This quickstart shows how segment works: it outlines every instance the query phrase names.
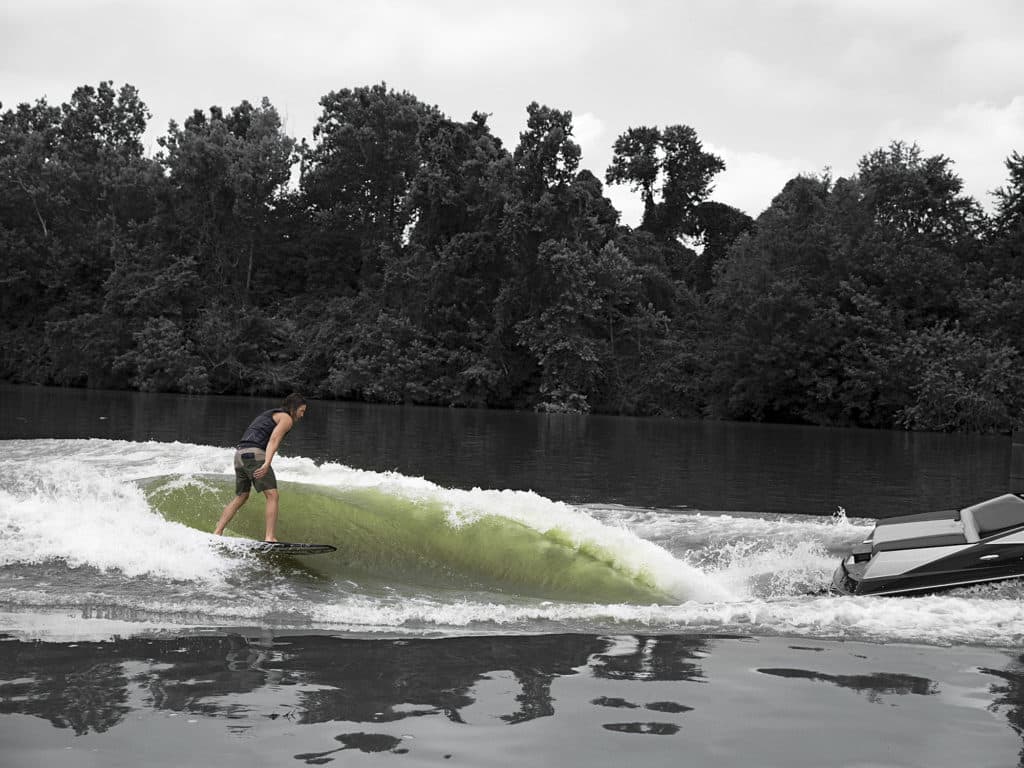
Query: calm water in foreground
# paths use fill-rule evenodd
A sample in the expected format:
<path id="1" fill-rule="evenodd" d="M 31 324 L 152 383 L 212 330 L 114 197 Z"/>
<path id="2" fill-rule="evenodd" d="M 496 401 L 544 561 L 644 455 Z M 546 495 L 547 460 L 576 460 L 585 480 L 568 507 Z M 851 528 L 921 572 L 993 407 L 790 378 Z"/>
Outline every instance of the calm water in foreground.
<path id="1" fill-rule="evenodd" d="M 240 398 L 199 398 L 0 386 L 0 766 L 234 766 L 342 764 L 648 766 L 1018 766 L 1024 746 L 1024 590 L 1014 584 L 911 599 L 847 598 L 824 592 L 840 553 L 868 533 L 873 517 L 963 505 L 1007 490 L 1009 439 L 731 424 L 384 407 L 315 402 L 274 464 L 282 483 L 281 538 L 334 542 L 335 556 L 263 559 L 208 533 L 231 492 L 231 446 L 252 415 L 274 401 Z M 251 502 L 228 532 L 235 538 L 259 536 L 261 510 Z"/>

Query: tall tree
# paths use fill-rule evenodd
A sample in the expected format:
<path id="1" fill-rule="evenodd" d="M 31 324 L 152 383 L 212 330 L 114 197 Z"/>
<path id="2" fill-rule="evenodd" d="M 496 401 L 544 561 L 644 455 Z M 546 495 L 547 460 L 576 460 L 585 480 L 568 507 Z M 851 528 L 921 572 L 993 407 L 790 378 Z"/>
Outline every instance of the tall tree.
<path id="1" fill-rule="evenodd" d="M 559 110 L 533 102 L 527 108 L 527 130 L 520 134 L 520 141 L 513 155 L 515 164 L 517 181 L 526 196 L 537 198 L 550 188 L 570 184 L 579 166 L 581 151 L 579 146 L 573 139 L 572 112 Z"/>
<path id="2" fill-rule="evenodd" d="M 963 182 L 952 169 L 952 160 L 942 155 L 924 157 L 917 145 L 895 141 L 885 148 L 875 150 L 860 160 L 857 178 L 856 231 L 850 241 L 849 254 L 856 268 L 873 291 L 905 312 L 910 323 L 919 325 L 958 317 L 957 296 L 970 256 L 978 250 L 984 220 L 977 201 L 963 194 Z M 868 228 L 863 228 L 865 214 L 868 218 Z"/>
<path id="3" fill-rule="evenodd" d="M 750 235 L 741 235 L 733 244 L 718 271 L 716 284 L 710 295 L 711 307 L 708 341 L 715 363 L 710 377 L 712 410 L 727 417 L 793 421 L 805 419 L 810 392 L 823 362 L 831 358 L 833 340 L 827 330 L 812 321 L 822 303 L 836 288 L 831 262 L 836 251 L 827 216 L 831 183 L 828 178 L 798 177 L 790 181 L 760 217 Z"/>
<path id="4" fill-rule="evenodd" d="M 994 268 L 1006 274 L 1024 277 L 1024 156 L 1015 151 L 1004 161 L 1009 176 L 1006 185 L 995 190 L 996 206 L 992 230 L 992 243 L 989 259 Z"/>
<path id="5" fill-rule="evenodd" d="M 1006 185 L 995 190 L 996 208 L 991 224 L 987 241 L 980 255 L 979 261 L 969 273 L 970 281 L 960 300 L 965 312 L 964 325 L 981 335 L 988 335 L 999 342 L 1011 344 L 1019 351 L 1024 352 L 1024 305 L 1019 299 L 1024 291 L 1024 157 L 1015 151 L 1004 161 L 1009 175 Z"/>
<path id="6" fill-rule="evenodd" d="M 417 146 L 422 160 L 408 190 L 409 240 L 383 264 L 380 290 L 362 302 L 367 309 L 353 317 L 342 332 L 352 340 L 352 346 L 336 354 L 330 376 L 333 391 L 357 397 L 461 405 L 483 405 L 498 402 L 502 375 L 494 333 L 494 302 L 510 269 L 507 254 L 499 245 L 497 234 L 510 189 L 511 158 L 487 126 L 486 115 L 475 112 L 471 120 L 463 124 L 444 118 L 424 123 Z"/>
<path id="7" fill-rule="evenodd" d="M 265 97 L 258 108 L 245 100 L 225 114 L 221 107 L 211 107 L 208 114 L 196 109 L 181 127 L 172 120 L 167 135 L 157 140 L 162 148 L 159 158 L 165 168 L 172 189 L 167 208 L 168 225 L 177 235 L 176 249 L 193 257 L 212 292 L 228 292 L 236 303 L 247 304 L 257 280 L 261 251 L 265 251 L 275 220 L 275 210 L 289 180 L 293 161 L 294 140 L 283 133 L 280 118 L 275 108 Z"/>
<path id="8" fill-rule="evenodd" d="M 116 90 L 110 82 L 81 87 L 57 110 L 43 100 L 5 113 L 0 124 L 0 208 L 5 212 L 0 227 L 0 239 L 9 246 L 3 280 L 14 288 L 9 299 L 19 301 L 5 347 L 29 363 L 21 371 L 58 383 L 112 385 L 120 383 L 106 364 L 124 341 L 118 329 L 102 319 L 103 287 L 119 254 L 130 248 L 136 223 L 151 217 L 160 173 L 153 163 L 142 155 L 141 137 L 149 115 L 135 88 L 127 84 Z M 45 365 L 46 373 L 33 369 Z"/>
<path id="9" fill-rule="evenodd" d="M 605 245 L 614 233 L 618 216 L 603 194 L 600 183 L 589 171 L 579 171 L 580 147 L 573 139 L 572 113 L 533 102 L 527 108 L 527 125 L 513 154 L 513 173 L 510 198 L 505 206 L 498 235 L 501 248 L 509 254 L 510 270 L 495 303 L 495 330 L 503 352 L 501 367 L 510 373 L 510 397 L 515 404 L 534 404 L 543 383 L 542 361 L 529 335 L 541 328 L 534 320 L 553 311 L 551 301 L 557 301 L 550 289 L 554 253 L 573 254 L 573 260 L 589 259 Z M 577 270 L 562 271 L 561 278 L 567 279 L 584 274 Z"/>
<path id="10" fill-rule="evenodd" d="M 567 242 L 549 240 L 542 244 L 536 264 L 543 293 L 536 297 L 535 310 L 515 325 L 521 344 L 532 352 L 540 367 L 539 406 L 546 410 L 588 412 L 591 406 L 589 399 L 598 389 L 609 358 L 609 339 L 605 334 L 603 317 L 612 307 L 605 307 L 609 283 L 619 289 L 628 278 L 628 264 L 617 252 L 609 251 L 604 259 L 598 259 L 584 248 L 574 247 Z"/>
<path id="11" fill-rule="evenodd" d="M 48 252 L 58 213 L 66 203 L 61 176 L 53 161 L 59 138 L 61 115 L 60 108 L 50 106 L 43 98 L 33 105 L 23 104 L 0 115 L 0 231 L 5 257 L 0 265 L 0 307 L 3 318 L 13 317 L 14 310 L 19 307 L 43 315 L 41 301 L 48 287 L 44 276 Z"/>
<path id="12" fill-rule="evenodd" d="M 606 173 L 606 181 L 610 184 L 630 184 L 632 189 L 640 191 L 644 204 L 644 216 L 641 227 L 663 240 L 699 234 L 696 216 L 697 207 L 711 194 L 713 178 L 725 169 L 725 161 L 710 152 L 706 152 L 694 129 L 685 125 L 671 125 L 662 130 L 656 127 L 630 128 L 616 139 L 612 161 Z"/>
<path id="13" fill-rule="evenodd" d="M 697 206 L 694 213 L 695 229 L 700 240 L 701 252 L 694 260 L 689 272 L 689 284 L 699 292 L 705 292 L 712 287 L 716 265 L 724 259 L 730 247 L 740 235 L 751 230 L 755 221 L 745 213 L 732 206 L 713 201 L 704 201 Z"/>
<path id="14" fill-rule="evenodd" d="M 410 191 L 422 164 L 421 132 L 429 125 L 443 118 L 437 108 L 426 105 L 408 92 L 395 92 L 383 84 L 331 92 L 321 99 L 322 113 L 314 129 L 315 145 L 307 152 L 302 182 L 303 192 L 321 236 L 312 241 L 309 268 L 316 275 L 321 289 L 359 292 L 365 288 L 378 289 L 383 263 L 401 250 L 412 222 Z"/>
<path id="15" fill-rule="evenodd" d="M 657 186 L 658 179 L 662 169 L 661 146 L 662 132 L 656 127 L 641 126 L 637 128 L 630 128 L 617 138 L 613 146 L 614 153 L 611 164 L 606 173 L 606 182 L 610 184 L 619 184 L 630 183 L 632 191 L 639 191 L 644 205 L 643 222 L 649 226 L 657 219 L 656 207 L 657 203 L 656 197 L 660 192 Z"/>

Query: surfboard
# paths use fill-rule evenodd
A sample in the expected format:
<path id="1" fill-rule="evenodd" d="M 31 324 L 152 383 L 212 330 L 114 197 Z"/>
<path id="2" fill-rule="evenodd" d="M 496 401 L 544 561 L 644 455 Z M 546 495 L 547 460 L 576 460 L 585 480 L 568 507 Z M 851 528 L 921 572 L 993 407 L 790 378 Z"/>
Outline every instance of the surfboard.
<path id="1" fill-rule="evenodd" d="M 261 554 L 306 555 L 322 554 L 336 551 L 336 547 L 328 544 L 284 542 L 271 542 L 253 541 L 249 547 L 251 551 Z"/>

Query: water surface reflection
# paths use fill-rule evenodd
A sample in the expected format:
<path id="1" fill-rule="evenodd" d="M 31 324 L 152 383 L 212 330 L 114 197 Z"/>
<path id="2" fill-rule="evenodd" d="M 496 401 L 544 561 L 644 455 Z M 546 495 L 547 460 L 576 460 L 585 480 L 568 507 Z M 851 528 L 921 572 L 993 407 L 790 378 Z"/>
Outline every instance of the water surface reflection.
<path id="1" fill-rule="evenodd" d="M 701 765 L 817 765 L 826 757 L 882 761 L 888 749 L 927 756 L 931 765 L 961 765 L 971 743 L 983 744 L 988 764 L 1007 764 L 1006 743 L 1017 761 L 1024 729 L 1024 658 L 989 649 L 905 649 L 822 642 L 813 647 L 788 645 L 779 639 L 694 635 L 559 635 L 373 639 L 323 634 L 273 635 L 261 632 L 120 638 L 105 642 L 42 642 L 0 635 L 0 743 L 7 754 L 35 754 L 85 741 L 91 749 L 182 736 L 170 723 L 188 722 L 212 760 L 223 766 L 246 765 L 238 746 L 253 743 L 282 760 L 317 766 L 362 754 L 397 759 L 412 752 L 428 762 L 460 755 L 471 764 L 535 763 L 539 755 L 556 756 L 573 747 L 581 765 L 600 765 L 611 749 L 636 754 L 635 765 L 661 765 L 682 747 Z M 50 737 L 18 717 L 50 724 Z M 766 738 L 781 751 L 764 754 Z M 880 735 L 865 743 L 866 730 Z M 782 736 L 800 732 L 799 741 Z"/>

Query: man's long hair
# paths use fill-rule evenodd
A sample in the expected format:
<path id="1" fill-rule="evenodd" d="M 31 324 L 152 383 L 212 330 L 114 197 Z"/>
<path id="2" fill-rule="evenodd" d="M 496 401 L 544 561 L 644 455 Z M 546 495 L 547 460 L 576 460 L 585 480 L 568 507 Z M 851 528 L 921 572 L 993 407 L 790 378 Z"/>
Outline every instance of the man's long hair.
<path id="1" fill-rule="evenodd" d="M 298 408 L 303 405 L 307 405 L 305 398 L 301 395 L 297 393 L 290 394 L 284 399 L 282 407 L 288 411 L 289 415 L 294 416 Z"/>

